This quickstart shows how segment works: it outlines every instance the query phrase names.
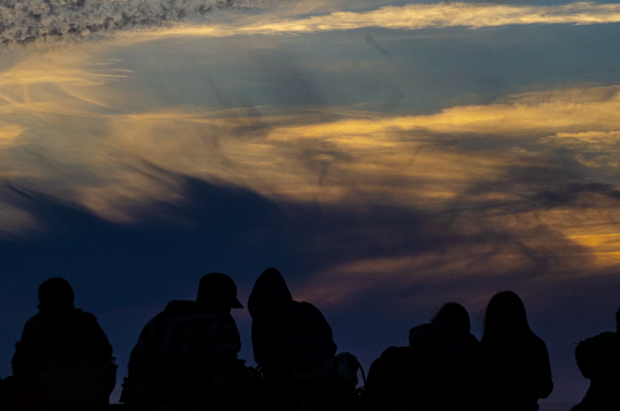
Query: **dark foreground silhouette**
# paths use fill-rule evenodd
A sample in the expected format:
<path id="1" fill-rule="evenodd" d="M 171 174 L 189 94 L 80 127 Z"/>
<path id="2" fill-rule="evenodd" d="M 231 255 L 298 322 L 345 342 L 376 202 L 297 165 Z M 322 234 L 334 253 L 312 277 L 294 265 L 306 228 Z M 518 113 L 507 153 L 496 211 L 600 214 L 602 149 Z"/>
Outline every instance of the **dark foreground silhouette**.
<path id="1" fill-rule="evenodd" d="M 131 354 L 128 366 L 128 376 L 125 382 L 121 400 L 127 404 L 154 403 L 198 403 L 210 401 L 238 401 L 246 398 L 252 386 L 252 373 L 237 356 L 241 346 L 239 333 L 234 320 L 230 313 L 231 308 L 244 308 L 236 297 L 237 290 L 234 281 L 223 273 L 210 273 L 201 278 L 196 301 L 175 300 L 168 303 L 165 309 L 146 324 Z"/>
<path id="2" fill-rule="evenodd" d="M 421 404 L 441 401 L 462 406 L 469 405 L 473 407 L 480 403 L 480 390 L 482 354 L 480 344 L 476 338 L 470 334 L 470 322 L 468 313 L 464 307 L 456 303 L 446 303 L 429 323 L 417 326 L 409 330 L 409 347 L 389 347 L 370 367 L 366 394 L 372 399 L 385 401 L 394 399 L 402 404 Z"/>
<path id="3" fill-rule="evenodd" d="M 497 410 L 538 411 L 538 400 L 549 396 L 553 387 L 549 357 L 545 343 L 533 333 L 529 326 L 524 305 L 520 298 L 513 291 L 504 291 L 493 296 L 487 306 L 482 340 L 483 360 L 483 394 L 487 401 L 495 405 Z"/>
<path id="4" fill-rule="evenodd" d="M 373 400 L 397 402 L 401 406 L 411 406 L 415 409 L 422 407 L 445 407 L 449 409 L 491 409 L 495 411 L 538 411 L 538 399 L 547 397 L 553 389 L 548 353 L 544 342 L 533 333 L 528 324 L 524 306 L 520 298 L 510 290 L 493 295 L 486 309 L 484 334 L 481 345 L 470 332 L 470 324 L 468 312 L 458 303 L 445 304 L 430 323 L 411 328 L 409 337 L 410 347 L 389 347 L 370 367 L 366 394 Z"/>
<path id="5" fill-rule="evenodd" d="M 252 339 L 254 358 L 262 375 L 266 398 L 287 400 L 330 399 L 336 400 L 354 396 L 357 383 L 356 375 L 358 364 L 356 359 L 350 354 L 345 353 L 335 356 L 337 347 L 333 340 L 331 328 L 320 311 L 311 303 L 294 301 L 283 277 L 275 268 L 270 268 L 261 274 L 255 284 L 248 300 L 248 309 L 252 318 Z"/>
<path id="6" fill-rule="evenodd" d="M 480 343 L 470 332 L 470 320 L 466 309 L 458 303 L 446 303 L 430 322 L 410 329 L 408 347 L 390 347 L 372 364 L 365 387 L 356 388 L 359 363 L 351 353 L 337 354 L 331 328 L 321 312 L 311 303 L 294 301 L 283 276 L 273 267 L 259 275 L 247 302 L 252 320 L 252 342 L 257 369 L 247 366 L 237 357 L 242 343 L 230 309 L 242 308 L 234 281 L 223 273 L 210 273 L 201 278 L 196 301 L 175 300 L 145 325 L 131 354 L 121 400 L 124 405 L 107 405 L 115 380 L 116 367 L 113 362 L 112 348 L 94 315 L 75 308 L 73 290 L 67 281 L 58 277 L 47 280 L 39 288 L 39 313 L 27 320 L 13 359 L 13 376 L 0 381 L 0 409 L 49 409 L 188 410 L 408 410 L 537 411 L 539 399 L 548 397 L 553 388 L 546 344 L 530 330 L 523 301 L 512 291 L 500 292 L 491 298 L 486 310 L 483 338 Z M 620 313 L 619 309 L 616 315 L 617 330 L 586 339 L 577 346 L 575 354 L 581 373 L 592 382 L 584 400 L 572 411 L 620 411 Z"/>
<path id="7" fill-rule="evenodd" d="M 13 376 L 3 381 L 3 390 L 8 398 L 8 404 L 19 407 L 49 405 L 87 405 L 108 404 L 109 396 L 115 385 L 116 367 L 113 363 L 112 348 L 105 334 L 97 322 L 95 316 L 74 307 L 74 294 L 70 285 L 66 280 L 56 277 L 43 282 L 38 290 L 39 304 L 39 313 L 29 319 L 26 323 L 20 340 L 16 345 L 16 351 L 12 360 Z"/>
<path id="8" fill-rule="evenodd" d="M 579 369 L 584 377 L 590 380 L 590 386 L 580 404 L 572 408 L 572 411 L 620 411 L 620 308 L 616 314 L 616 332 L 605 332 L 580 342 L 575 349 L 575 355 Z"/>

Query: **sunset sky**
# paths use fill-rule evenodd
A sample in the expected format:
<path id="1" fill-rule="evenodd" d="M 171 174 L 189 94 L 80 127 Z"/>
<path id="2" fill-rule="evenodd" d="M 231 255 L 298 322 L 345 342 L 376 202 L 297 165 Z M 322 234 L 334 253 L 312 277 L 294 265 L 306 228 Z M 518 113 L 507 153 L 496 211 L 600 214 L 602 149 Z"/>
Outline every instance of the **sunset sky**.
<path id="1" fill-rule="evenodd" d="M 484 306 L 495 292 L 511 289 L 524 299 L 532 328 L 548 345 L 556 390 L 545 402 L 578 402 L 589 384 L 578 371 L 572 354 L 577 341 L 613 328 L 620 295 L 620 4 L 551 1 L 419 2 L 376 0 L 251 0 L 223 2 L 188 0 L 23 0 L 0 0 L 0 327 L 0 377 L 10 375 L 10 360 L 25 320 L 36 313 L 37 286 L 52 275 L 68 278 L 76 292 L 76 305 L 96 315 L 114 347 L 121 382 L 131 350 L 143 325 L 172 299 L 194 299 L 199 278 L 210 271 L 226 272 L 238 283 L 240 300 L 245 303 L 256 277 L 272 265 L 284 274 L 296 299 L 315 303 L 331 323 L 338 348 L 358 355 L 365 369 L 390 345 L 406 345 L 409 328 L 427 321 L 447 301 L 461 302 L 470 312 L 473 333 L 481 338 Z M 240 356 L 253 365 L 247 310 L 234 310 L 244 346 Z"/>

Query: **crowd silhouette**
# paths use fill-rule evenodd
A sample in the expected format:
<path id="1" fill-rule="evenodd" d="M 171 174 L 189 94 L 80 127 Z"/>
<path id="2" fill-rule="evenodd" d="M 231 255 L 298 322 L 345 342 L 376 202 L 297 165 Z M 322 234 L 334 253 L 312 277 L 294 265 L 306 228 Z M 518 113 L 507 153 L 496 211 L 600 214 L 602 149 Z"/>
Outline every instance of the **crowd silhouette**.
<path id="1" fill-rule="evenodd" d="M 294 301 L 282 274 L 270 267 L 258 277 L 246 304 L 253 321 L 251 333 L 256 368 L 247 366 L 238 356 L 241 346 L 239 333 L 230 309 L 242 309 L 235 282 L 224 273 L 209 273 L 200 279 L 196 300 L 174 300 L 145 325 L 131 354 L 120 402 L 130 405 L 201 403 L 283 403 L 294 404 L 313 402 L 366 405 L 379 404 L 375 409 L 533 411 L 538 410 L 538 400 L 549 396 L 553 388 L 549 357 L 545 343 L 530 329 L 523 301 L 511 290 L 493 295 L 486 308 L 482 341 L 471 334 L 469 314 L 463 306 L 454 302 L 445 303 L 429 323 L 410 328 L 408 347 L 388 347 L 372 364 L 362 387 L 357 388 L 360 365 L 353 353 L 338 353 L 331 328 L 320 310 L 310 303 Z M 116 367 L 109 341 L 93 315 L 74 307 L 74 292 L 66 280 L 56 277 L 43 282 L 38 289 L 39 312 L 26 322 L 12 361 L 13 375 L 0 381 L 1 404 L 7 409 L 42 406 L 77 406 L 106 405 L 116 382 Z M 586 395 L 573 411 L 620 411 L 620 308 L 616 314 L 617 329 L 584 340 L 576 347 L 575 356 L 580 371 L 591 383 Z"/>

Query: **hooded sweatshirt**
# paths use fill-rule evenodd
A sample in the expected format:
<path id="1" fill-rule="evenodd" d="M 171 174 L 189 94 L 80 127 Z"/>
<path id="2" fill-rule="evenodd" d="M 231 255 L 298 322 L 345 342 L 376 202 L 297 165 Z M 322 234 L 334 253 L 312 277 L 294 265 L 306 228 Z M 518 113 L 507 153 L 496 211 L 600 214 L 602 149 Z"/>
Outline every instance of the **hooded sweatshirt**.
<path id="1" fill-rule="evenodd" d="M 331 328 L 319 310 L 311 303 L 294 301 L 283 277 L 275 268 L 269 268 L 257 279 L 248 301 L 248 310 L 253 320 L 252 327 L 252 339 L 255 361 L 262 369 L 266 379 L 281 377 L 285 378 L 291 374 L 312 371 L 321 365 L 325 359 L 334 357 L 337 347 L 333 340 Z"/>

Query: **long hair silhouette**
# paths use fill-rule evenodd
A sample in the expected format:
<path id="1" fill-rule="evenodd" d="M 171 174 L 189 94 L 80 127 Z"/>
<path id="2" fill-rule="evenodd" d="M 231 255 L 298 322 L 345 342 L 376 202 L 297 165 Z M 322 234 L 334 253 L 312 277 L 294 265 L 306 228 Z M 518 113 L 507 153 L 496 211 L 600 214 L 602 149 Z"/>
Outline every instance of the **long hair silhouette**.
<path id="1" fill-rule="evenodd" d="M 484 333 L 482 338 L 482 342 L 487 342 L 495 340 L 499 340 L 530 337 L 533 333 L 528 322 L 524 304 L 518 295 L 511 291 L 504 291 L 496 294 L 492 297 L 487 306 L 484 323 Z"/>

